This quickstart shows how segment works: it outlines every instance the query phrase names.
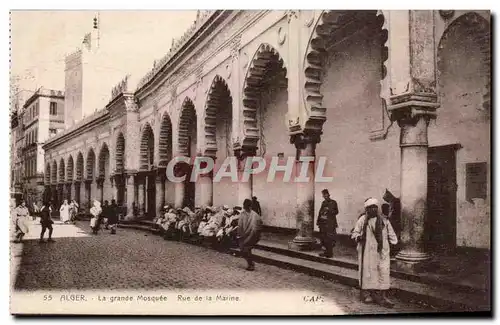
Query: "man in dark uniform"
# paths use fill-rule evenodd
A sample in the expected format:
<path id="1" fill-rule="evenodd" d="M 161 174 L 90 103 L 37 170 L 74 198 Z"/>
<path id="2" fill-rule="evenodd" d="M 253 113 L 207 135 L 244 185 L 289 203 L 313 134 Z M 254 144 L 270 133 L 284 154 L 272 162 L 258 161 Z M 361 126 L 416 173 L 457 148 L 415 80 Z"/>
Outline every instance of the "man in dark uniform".
<path id="1" fill-rule="evenodd" d="M 332 250 L 335 244 L 336 229 L 338 226 L 336 217 L 338 213 L 338 209 L 337 202 L 331 199 L 328 189 L 323 189 L 322 193 L 324 200 L 322 203 L 317 221 L 317 224 L 320 230 L 321 244 L 325 248 L 325 252 L 318 255 L 322 257 L 332 258 L 333 254 Z"/>

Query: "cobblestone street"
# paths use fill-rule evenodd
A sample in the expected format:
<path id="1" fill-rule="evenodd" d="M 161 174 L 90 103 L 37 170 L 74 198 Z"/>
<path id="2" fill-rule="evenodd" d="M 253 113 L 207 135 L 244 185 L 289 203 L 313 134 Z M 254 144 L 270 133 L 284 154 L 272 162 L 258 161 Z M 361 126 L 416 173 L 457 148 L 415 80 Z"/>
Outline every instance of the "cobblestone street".
<path id="1" fill-rule="evenodd" d="M 87 222 L 79 222 L 75 225 L 63 225 L 56 222 L 54 229 L 55 243 L 38 243 L 40 228 L 38 222 L 34 221 L 23 244 L 11 244 L 12 286 L 19 291 L 40 290 L 86 289 L 121 290 L 158 289 L 163 290 L 180 289 L 291 290 L 303 290 L 312 295 L 319 295 L 346 314 L 357 313 L 422 312 L 429 311 L 420 306 L 410 305 L 397 301 L 395 308 L 391 310 L 375 305 L 369 305 L 358 302 L 358 289 L 337 283 L 268 265 L 258 264 L 255 272 L 245 271 L 245 263 L 242 259 L 205 248 L 179 242 L 167 241 L 158 236 L 137 230 L 119 229 L 116 235 L 110 235 L 108 231 L 102 231 L 96 236 L 91 234 Z"/>

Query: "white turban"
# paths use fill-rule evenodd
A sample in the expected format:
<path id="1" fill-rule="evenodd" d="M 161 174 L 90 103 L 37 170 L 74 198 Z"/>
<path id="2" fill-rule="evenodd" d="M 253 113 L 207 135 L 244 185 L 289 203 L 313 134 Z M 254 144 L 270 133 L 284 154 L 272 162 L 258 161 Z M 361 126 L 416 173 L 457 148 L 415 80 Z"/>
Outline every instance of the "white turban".
<path id="1" fill-rule="evenodd" d="M 366 208 L 373 205 L 378 206 L 379 203 L 377 199 L 373 198 L 370 198 L 365 201 L 364 206 Z"/>

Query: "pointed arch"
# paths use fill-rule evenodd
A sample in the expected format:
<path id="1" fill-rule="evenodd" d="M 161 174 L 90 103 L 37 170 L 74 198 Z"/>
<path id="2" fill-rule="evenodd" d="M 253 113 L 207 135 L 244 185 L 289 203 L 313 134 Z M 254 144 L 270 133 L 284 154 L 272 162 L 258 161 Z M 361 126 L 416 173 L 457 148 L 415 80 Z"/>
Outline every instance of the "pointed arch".
<path id="1" fill-rule="evenodd" d="M 76 167 L 76 180 L 79 181 L 83 180 L 84 162 L 83 155 L 80 151 L 77 156 Z"/>
<path id="2" fill-rule="evenodd" d="M 172 125 L 170 117 L 168 113 L 165 113 L 162 118 L 160 129 L 159 140 L 159 159 L 158 166 L 166 167 L 168 163 L 172 158 Z"/>
<path id="3" fill-rule="evenodd" d="M 115 154 L 116 164 L 116 173 L 123 173 L 125 169 L 125 139 L 122 132 L 120 132 L 117 137 L 116 142 L 116 150 Z"/>
<path id="4" fill-rule="evenodd" d="M 58 181 L 60 182 L 64 182 L 65 180 L 65 163 L 63 158 L 60 159 L 59 168 L 59 177 Z"/>
<path id="5" fill-rule="evenodd" d="M 311 131 L 317 134 L 321 134 L 323 125 L 326 120 L 326 109 L 323 105 L 323 95 L 320 90 L 322 85 L 328 51 L 332 46 L 341 41 L 350 35 L 362 29 L 372 34 L 372 37 L 380 37 L 382 46 L 382 71 L 381 80 L 385 79 L 387 74 L 385 65 L 388 58 L 388 49 L 385 45 L 388 38 L 388 32 L 384 25 L 386 20 L 382 12 L 374 10 L 326 10 L 322 12 L 309 41 L 304 60 L 304 75 L 305 75 L 303 87 L 304 103 L 308 114 L 308 118 L 304 126 L 306 133 Z M 388 89 L 381 89 L 381 98 L 387 97 L 382 93 Z"/>
<path id="6" fill-rule="evenodd" d="M 74 175 L 74 163 L 72 155 L 70 155 L 68 159 L 66 170 L 66 180 L 69 181 L 73 181 Z"/>
<path id="7" fill-rule="evenodd" d="M 437 53 L 438 83 L 441 79 L 441 74 L 444 69 L 444 64 L 446 64 L 446 60 L 443 60 L 443 52 L 448 46 L 453 46 L 452 41 L 468 37 L 477 42 L 480 49 L 481 61 L 481 73 L 487 78 L 484 78 L 484 87 L 482 107 L 486 112 L 490 112 L 491 106 L 491 26 L 489 21 L 476 12 L 468 12 L 456 18 L 446 29 L 439 42 Z"/>
<path id="8" fill-rule="evenodd" d="M 218 75 L 216 75 L 213 80 L 208 93 L 205 107 L 204 118 L 204 127 L 205 131 L 204 144 L 204 150 L 203 155 L 205 156 L 216 157 L 217 151 L 217 123 L 218 119 L 229 119 L 228 123 L 232 124 L 232 99 L 230 91 L 226 81 Z M 232 141 L 231 131 L 229 131 L 229 141 Z"/>
<path id="9" fill-rule="evenodd" d="M 178 145 L 179 155 L 184 156 L 189 156 L 193 155 L 193 151 L 196 152 L 196 145 L 197 123 L 197 117 L 195 107 L 191 99 L 186 97 L 183 103 L 181 108 L 181 112 L 179 121 L 178 136 Z"/>
<path id="10" fill-rule="evenodd" d="M 278 51 L 268 44 L 261 44 L 254 55 L 247 71 L 243 88 L 243 131 L 244 137 L 241 144 L 243 147 L 256 148 L 260 138 L 260 128 L 259 124 L 258 111 L 261 105 L 261 95 L 270 76 L 274 76 L 286 80 L 287 72 L 284 62 Z"/>
<path id="11" fill-rule="evenodd" d="M 94 151 L 93 148 L 90 148 L 87 154 L 86 167 L 86 179 L 93 180 L 95 176 L 95 166 L 96 156 Z"/>
<path id="12" fill-rule="evenodd" d="M 99 163 L 98 173 L 98 177 L 102 178 L 103 177 L 109 176 L 109 172 L 110 156 L 108 145 L 105 143 L 103 143 L 100 150 L 98 159 Z"/>
<path id="13" fill-rule="evenodd" d="M 145 170 L 150 170 L 154 165 L 154 135 L 153 130 L 150 124 L 146 123 L 143 128 L 141 139 L 140 148 L 140 165 L 139 169 L 144 171 Z"/>

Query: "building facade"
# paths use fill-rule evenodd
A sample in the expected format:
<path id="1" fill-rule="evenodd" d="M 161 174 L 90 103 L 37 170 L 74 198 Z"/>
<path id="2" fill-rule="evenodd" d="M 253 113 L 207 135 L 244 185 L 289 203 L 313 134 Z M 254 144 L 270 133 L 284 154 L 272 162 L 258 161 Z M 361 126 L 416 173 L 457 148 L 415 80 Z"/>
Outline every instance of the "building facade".
<path id="1" fill-rule="evenodd" d="M 92 199 L 114 199 L 127 208 L 127 219 L 142 215 L 153 217 L 166 202 L 178 206 L 241 204 L 243 199 L 256 195 L 261 203 L 265 226 L 297 230 L 295 246 L 305 249 L 313 243 L 314 222 L 321 203 L 321 190 L 327 187 L 339 206 L 339 232 L 348 235 L 362 209 L 364 200 L 371 196 L 381 199 L 386 189 L 402 200 L 402 250 L 397 257 L 402 261 L 413 262 L 428 259 L 428 243 L 450 248 L 461 247 L 490 248 L 490 12 L 462 11 L 205 11 L 187 32 L 139 83 L 136 89 L 129 89 L 126 79 L 114 88 L 108 105 L 45 142 L 45 185 L 48 191 L 76 199 L 88 207 Z M 278 156 L 280 164 L 293 163 L 296 169 L 301 169 L 300 157 L 327 157 L 324 174 L 334 177 L 330 183 L 314 183 L 315 168 L 308 168 L 308 183 L 282 182 L 280 172 L 272 183 L 267 181 L 267 173 L 255 175 L 245 182 L 213 181 L 213 173 L 203 175 L 196 182 L 172 183 L 166 178 L 165 170 L 172 157 L 213 157 L 219 165 L 227 157 L 236 157 L 240 171 L 248 159 L 258 156 L 268 160 Z M 188 172 L 193 166 L 184 164 Z"/>
<path id="2" fill-rule="evenodd" d="M 13 170 L 14 186 L 21 192 L 29 204 L 36 202 L 37 204 L 41 202 L 43 198 L 44 189 L 44 153 L 42 146 L 48 138 L 64 130 L 64 92 L 49 89 L 39 88 L 26 101 L 22 107 L 17 113 L 17 124 L 13 124 L 11 141 L 17 144 L 11 148 Z"/>

